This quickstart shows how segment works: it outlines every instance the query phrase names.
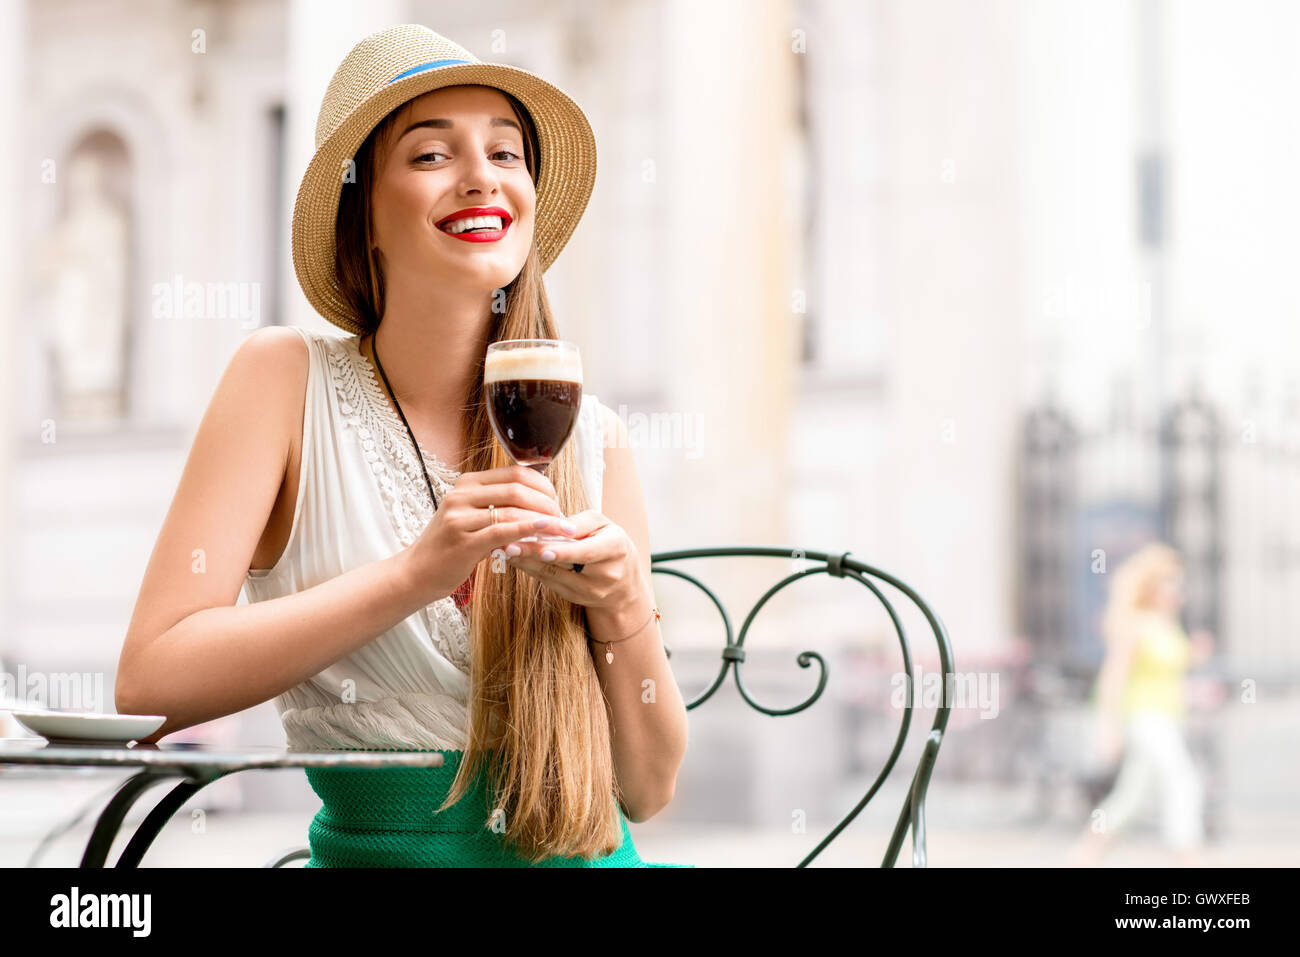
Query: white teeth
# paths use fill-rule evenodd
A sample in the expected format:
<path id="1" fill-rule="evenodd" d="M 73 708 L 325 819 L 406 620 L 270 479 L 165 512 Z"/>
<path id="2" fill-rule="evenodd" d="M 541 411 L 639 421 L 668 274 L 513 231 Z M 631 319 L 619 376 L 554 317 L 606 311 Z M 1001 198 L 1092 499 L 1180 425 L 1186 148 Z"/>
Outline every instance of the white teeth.
<path id="1" fill-rule="evenodd" d="M 502 229 L 504 224 L 503 218 L 499 216 L 483 216 L 460 219 L 452 222 L 444 227 L 444 231 L 454 234 L 463 232 L 470 229 L 479 228 L 486 228 L 496 230 Z"/>

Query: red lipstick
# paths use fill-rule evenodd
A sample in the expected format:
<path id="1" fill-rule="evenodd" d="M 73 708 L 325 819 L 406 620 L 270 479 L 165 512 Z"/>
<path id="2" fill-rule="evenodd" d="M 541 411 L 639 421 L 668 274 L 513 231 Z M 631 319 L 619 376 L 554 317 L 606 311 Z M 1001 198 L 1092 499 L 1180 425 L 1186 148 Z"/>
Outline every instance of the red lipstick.
<path id="1" fill-rule="evenodd" d="M 512 222 L 512 218 L 506 210 L 496 205 L 486 207 L 471 207 L 460 210 L 442 219 L 436 224 L 440 230 L 452 238 L 467 242 L 486 243 L 499 241 L 507 232 Z M 446 227 L 460 220 L 487 216 L 500 217 L 502 225 L 499 229 L 482 228 L 456 233 L 447 232 Z"/>

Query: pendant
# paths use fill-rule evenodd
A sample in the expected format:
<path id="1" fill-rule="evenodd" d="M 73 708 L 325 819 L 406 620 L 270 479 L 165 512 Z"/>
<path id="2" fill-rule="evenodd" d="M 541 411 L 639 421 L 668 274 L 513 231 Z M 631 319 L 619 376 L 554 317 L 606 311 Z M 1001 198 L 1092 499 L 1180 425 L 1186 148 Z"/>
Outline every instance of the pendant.
<path id="1" fill-rule="evenodd" d="M 607 663 L 612 664 L 613 660 L 613 654 L 612 649 L 607 646 L 606 655 L 605 655 Z"/>

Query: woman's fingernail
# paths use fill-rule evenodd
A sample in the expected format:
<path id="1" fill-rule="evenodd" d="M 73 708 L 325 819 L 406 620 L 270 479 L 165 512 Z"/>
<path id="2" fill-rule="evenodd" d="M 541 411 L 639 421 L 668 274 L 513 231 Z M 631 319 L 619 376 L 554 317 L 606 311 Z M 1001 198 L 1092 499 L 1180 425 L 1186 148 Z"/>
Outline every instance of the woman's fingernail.
<path id="1" fill-rule="evenodd" d="M 545 518 L 535 520 L 534 527 L 539 529 L 544 528 L 548 525 L 550 520 Z"/>
<path id="2" fill-rule="evenodd" d="M 521 554 L 521 550 L 518 545 L 512 544 L 507 546 L 506 551 L 507 555 L 511 557 L 516 557 Z"/>
<path id="3" fill-rule="evenodd" d="M 575 523 L 566 520 L 560 524 L 560 528 L 564 531 L 571 534 L 576 531 L 576 527 Z"/>
<path id="4" fill-rule="evenodd" d="M 553 561 L 556 557 L 554 552 L 548 549 L 542 552 L 541 555 L 542 560 L 547 561 Z"/>

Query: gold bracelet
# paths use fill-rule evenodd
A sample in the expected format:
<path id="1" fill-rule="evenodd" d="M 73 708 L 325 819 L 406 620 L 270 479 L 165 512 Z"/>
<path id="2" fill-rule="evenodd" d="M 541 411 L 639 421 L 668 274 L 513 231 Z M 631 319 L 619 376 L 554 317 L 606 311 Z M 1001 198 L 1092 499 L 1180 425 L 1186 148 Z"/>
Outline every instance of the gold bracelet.
<path id="1" fill-rule="evenodd" d="M 599 640 L 592 637 L 588 641 L 598 641 L 606 645 L 606 662 L 612 664 L 614 659 L 611 644 L 630 639 L 640 633 L 652 620 L 657 621 L 661 619 L 661 613 L 657 607 L 653 607 L 651 615 L 644 624 L 630 634 L 619 639 L 607 640 Z"/>

